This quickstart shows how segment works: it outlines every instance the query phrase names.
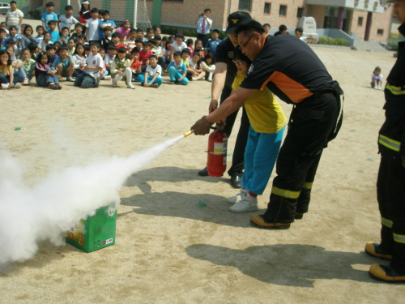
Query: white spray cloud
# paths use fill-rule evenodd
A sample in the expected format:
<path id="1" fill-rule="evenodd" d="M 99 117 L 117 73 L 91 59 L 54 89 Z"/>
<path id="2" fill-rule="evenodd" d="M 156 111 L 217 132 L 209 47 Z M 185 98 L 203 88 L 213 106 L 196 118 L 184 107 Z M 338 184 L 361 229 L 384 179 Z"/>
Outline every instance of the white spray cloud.
<path id="1" fill-rule="evenodd" d="M 32 258 L 38 249 L 38 241 L 48 240 L 57 245 L 64 245 L 63 234 L 86 216 L 92 216 L 97 208 L 115 203 L 118 208 L 120 199 L 118 191 L 129 176 L 147 165 L 169 147 L 184 137 L 181 135 L 153 147 L 149 149 L 126 158 L 114 156 L 90 165 L 82 167 L 71 167 L 61 171 L 51 173 L 34 187 L 29 187 L 24 180 L 21 167 L 18 160 L 5 151 L 0 156 L 0 266 L 12 262 L 20 262 Z"/>

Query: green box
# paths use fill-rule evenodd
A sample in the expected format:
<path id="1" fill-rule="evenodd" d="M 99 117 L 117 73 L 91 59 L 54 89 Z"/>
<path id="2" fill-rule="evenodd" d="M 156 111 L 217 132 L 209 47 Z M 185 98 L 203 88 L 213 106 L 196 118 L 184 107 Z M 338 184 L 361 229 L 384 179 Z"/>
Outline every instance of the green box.
<path id="1" fill-rule="evenodd" d="M 107 206 L 97 209 L 95 215 L 81 220 L 79 224 L 67 233 L 66 242 L 88 253 L 97 250 L 110 246 L 115 245 L 115 236 L 117 212 L 114 205 Z"/>

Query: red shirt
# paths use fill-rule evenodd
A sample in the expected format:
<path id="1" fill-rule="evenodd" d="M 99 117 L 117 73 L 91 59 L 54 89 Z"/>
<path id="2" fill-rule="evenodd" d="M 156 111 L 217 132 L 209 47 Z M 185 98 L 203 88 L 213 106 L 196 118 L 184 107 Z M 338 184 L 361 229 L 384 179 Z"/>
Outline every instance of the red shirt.
<path id="1" fill-rule="evenodd" d="M 150 50 L 145 54 L 144 50 L 140 51 L 139 56 L 139 61 L 141 62 L 142 66 L 146 65 L 147 62 L 150 56 L 153 54 L 151 50 Z"/>
<path id="2" fill-rule="evenodd" d="M 131 69 L 135 71 L 137 70 L 140 65 L 140 61 L 138 60 L 136 60 L 136 62 L 135 60 L 131 66 Z"/>

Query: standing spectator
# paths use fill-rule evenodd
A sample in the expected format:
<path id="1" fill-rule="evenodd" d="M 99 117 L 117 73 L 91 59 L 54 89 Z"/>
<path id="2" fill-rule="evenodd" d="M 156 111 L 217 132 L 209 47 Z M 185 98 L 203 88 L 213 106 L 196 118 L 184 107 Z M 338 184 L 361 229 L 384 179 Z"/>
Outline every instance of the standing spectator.
<path id="1" fill-rule="evenodd" d="M 69 33 L 73 24 L 77 24 L 80 22 L 72 15 L 73 13 L 73 7 L 69 5 L 68 4 L 65 8 L 65 15 L 61 15 L 59 18 L 59 28 L 62 29 L 65 27 L 66 27 L 69 29 Z"/>
<path id="2" fill-rule="evenodd" d="M 208 41 L 209 37 L 210 29 L 212 25 L 212 20 L 209 18 L 211 14 L 211 10 L 208 8 L 204 10 L 204 13 L 201 13 L 198 18 L 196 23 L 197 25 L 197 39 L 199 39 L 203 41 L 203 45 L 206 45 Z"/>
<path id="3" fill-rule="evenodd" d="M 87 20 L 91 18 L 90 10 L 90 6 L 89 1 L 83 1 L 81 7 L 81 9 L 79 13 L 79 20 L 82 25 L 86 25 Z"/>
<path id="4" fill-rule="evenodd" d="M 288 34 L 287 30 L 287 26 L 282 24 L 282 25 L 279 26 L 279 31 L 278 31 L 273 35 L 276 36 L 284 34 Z"/>
<path id="5" fill-rule="evenodd" d="M 263 28 L 265 33 L 268 34 L 269 34 L 271 27 L 269 23 L 265 23 L 264 25 L 263 23 Z"/>
<path id="6" fill-rule="evenodd" d="M 212 55 L 216 54 L 215 53 L 215 51 L 218 45 L 221 41 L 219 38 L 219 31 L 216 29 L 215 28 L 212 32 L 211 37 L 212 35 L 212 39 L 208 41 L 208 42 L 205 46 Z"/>
<path id="7" fill-rule="evenodd" d="M 112 20 L 110 20 L 110 13 L 108 10 L 104 10 L 101 16 L 99 24 L 99 30 L 100 40 L 103 40 L 105 37 L 105 30 L 107 27 L 111 28 L 111 34 L 117 27 L 114 21 Z"/>
<path id="8" fill-rule="evenodd" d="M 20 29 L 21 25 L 22 24 L 24 15 L 22 11 L 17 8 L 17 6 L 16 1 L 11 1 L 10 4 L 10 10 L 7 12 L 6 17 L 6 25 L 8 29 L 12 26 L 16 26 L 17 30 L 17 33 Z"/>
<path id="9" fill-rule="evenodd" d="M 295 30 L 295 36 L 304 42 L 306 42 L 306 37 L 302 36 L 303 34 L 303 28 L 301 27 L 297 27 Z"/>
<path id="10" fill-rule="evenodd" d="M 99 11 L 96 7 L 91 10 L 91 14 L 92 18 L 88 19 L 86 23 L 86 27 L 87 27 L 86 31 L 86 35 L 89 42 L 89 43 L 94 42 L 100 44 L 99 28 L 98 30 L 100 20 L 99 19 Z"/>
<path id="11" fill-rule="evenodd" d="M 58 22 L 58 15 L 53 12 L 54 8 L 54 4 L 53 2 L 49 2 L 46 4 L 46 8 L 47 12 L 43 13 L 41 18 L 42 24 L 43 27 L 46 28 L 47 31 L 50 31 L 49 22 L 50 21 L 54 21 Z"/>

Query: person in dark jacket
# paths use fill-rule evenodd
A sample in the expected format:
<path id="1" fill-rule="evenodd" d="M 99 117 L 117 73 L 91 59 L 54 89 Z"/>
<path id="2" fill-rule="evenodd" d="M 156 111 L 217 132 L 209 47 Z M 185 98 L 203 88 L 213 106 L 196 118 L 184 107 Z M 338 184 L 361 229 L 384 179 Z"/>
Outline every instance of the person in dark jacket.
<path id="1" fill-rule="evenodd" d="M 398 58 L 390 73 L 384 90 L 386 102 L 384 106 L 386 119 L 379 132 L 378 143 L 381 160 L 377 182 L 377 197 L 381 218 L 381 244 L 370 242 L 366 244 L 365 250 L 369 255 L 390 260 L 390 265 L 383 265 L 375 264 L 370 267 L 369 274 L 373 278 L 387 282 L 405 282 L 405 71 L 405 42 L 398 42 Z M 401 23 L 398 31 L 405 36 L 405 0 L 389 1 L 394 4 L 394 14 Z"/>

